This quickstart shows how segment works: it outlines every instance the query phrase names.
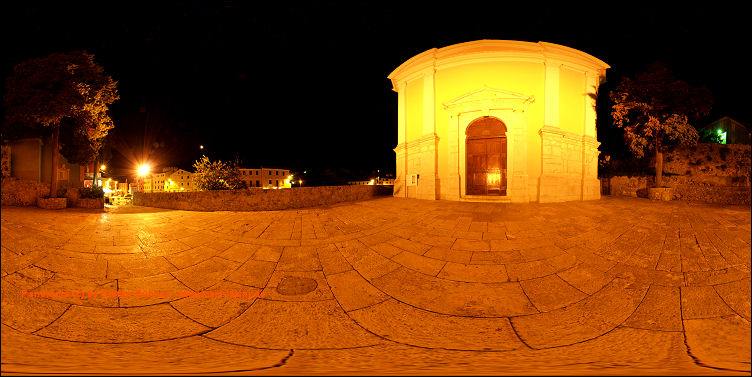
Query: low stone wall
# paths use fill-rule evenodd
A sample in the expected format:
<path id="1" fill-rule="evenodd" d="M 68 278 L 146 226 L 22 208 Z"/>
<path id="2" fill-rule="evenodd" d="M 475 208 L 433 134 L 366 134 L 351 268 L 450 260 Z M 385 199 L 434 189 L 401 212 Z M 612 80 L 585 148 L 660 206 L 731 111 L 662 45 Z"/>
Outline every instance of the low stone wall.
<path id="1" fill-rule="evenodd" d="M 1 205 L 26 206 L 36 206 L 39 197 L 44 196 L 49 194 L 49 183 L 44 183 L 31 180 L 22 180 L 12 177 L 3 177 L 0 189 Z"/>
<path id="2" fill-rule="evenodd" d="M 67 198 L 63 197 L 56 197 L 54 198 L 38 198 L 37 203 L 39 208 L 46 209 L 54 209 L 52 210 L 65 209 L 67 206 Z"/>
<path id="3" fill-rule="evenodd" d="M 46 197 L 49 193 L 49 183 L 39 182 L 31 180 L 23 180 L 13 177 L 3 177 L 1 191 L 2 200 L 1 205 L 22 206 L 39 206 L 39 198 Z M 104 208 L 104 203 L 103 198 L 97 199 L 81 199 L 79 189 L 77 188 L 69 188 L 65 190 L 66 208 L 84 208 L 99 209 Z M 48 203 L 47 207 L 53 206 L 56 210 L 59 205 L 57 203 L 53 205 Z"/>
<path id="4" fill-rule="evenodd" d="M 751 186 L 739 184 L 731 177 L 697 177 L 675 176 L 663 176 L 663 184 L 672 188 L 673 200 L 695 201 L 720 204 L 739 204 L 750 205 Z M 619 176 L 608 178 L 600 178 L 604 180 L 608 179 L 609 194 L 647 198 L 647 188 L 653 186 L 654 177 L 634 177 Z"/>
<path id="5" fill-rule="evenodd" d="M 252 188 L 241 190 L 227 190 L 161 193 L 146 193 L 138 192 L 134 194 L 133 205 L 182 210 L 205 211 L 255 211 L 278 210 L 322 206 L 343 202 L 360 200 L 392 195 L 392 186 L 365 185 L 298 187 L 286 189 L 268 189 Z"/>
<path id="6" fill-rule="evenodd" d="M 104 209 L 104 198 L 79 198 L 73 206 L 78 208 L 97 209 Z"/>

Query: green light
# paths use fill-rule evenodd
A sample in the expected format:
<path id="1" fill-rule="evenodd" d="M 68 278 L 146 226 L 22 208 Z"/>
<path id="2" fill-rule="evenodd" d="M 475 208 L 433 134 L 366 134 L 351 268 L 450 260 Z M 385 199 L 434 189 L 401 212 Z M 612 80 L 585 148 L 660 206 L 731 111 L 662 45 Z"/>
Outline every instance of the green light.
<path id="1" fill-rule="evenodd" d="M 720 135 L 723 133 L 721 129 L 720 129 L 716 132 Z"/>

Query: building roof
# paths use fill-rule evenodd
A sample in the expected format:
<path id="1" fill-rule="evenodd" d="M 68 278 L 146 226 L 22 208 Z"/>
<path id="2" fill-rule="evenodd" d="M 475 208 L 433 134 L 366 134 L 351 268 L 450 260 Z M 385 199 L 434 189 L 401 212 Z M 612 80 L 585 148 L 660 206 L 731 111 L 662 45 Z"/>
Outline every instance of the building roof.
<path id="1" fill-rule="evenodd" d="M 750 130 L 749 126 L 730 117 L 726 116 L 723 117 L 703 127 L 702 129 L 711 128 L 715 127 L 720 124 L 734 124 L 735 126 L 739 126 L 745 129 L 746 130 Z"/>

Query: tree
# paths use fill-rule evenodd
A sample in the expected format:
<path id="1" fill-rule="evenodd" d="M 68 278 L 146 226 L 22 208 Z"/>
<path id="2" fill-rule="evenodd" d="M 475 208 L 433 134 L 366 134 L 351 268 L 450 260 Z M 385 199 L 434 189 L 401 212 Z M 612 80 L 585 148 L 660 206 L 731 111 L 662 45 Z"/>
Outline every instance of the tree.
<path id="1" fill-rule="evenodd" d="M 635 79 L 624 78 L 610 96 L 614 104 L 611 113 L 614 124 L 624 130 L 624 137 L 628 147 L 637 158 L 642 158 L 646 151 L 655 151 L 655 185 L 659 188 L 662 184 L 663 154 L 664 146 L 669 144 L 694 145 L 698 139 L 698 133 L 690 123 L 708 114 L 713 102 L 710 92 L 705 86 L 698 88 L 691 87 L 688 83 L 677 79 L 663 63 L 657 62 L 648 66 L 647 71 L 637 75 Z"/>
<path id="2" fill-rule="evenodd" d="M 205 154 L 202 158 L 196 161 L 193 166 L 195 170 L 195 178 L 196 185 L 199 190 L 213 190 L 236 189 L 242 188 L 242 180 L 240 180 L 238 167 L 219 160 L 212 163 Z"/>
<path id="3" fill-rule="evenodd" d="M 111 77 L 104 74 L 103 68 L 94 62 L 94 56 L 83 51 L 76 51 L 65 54 L 56 53 L 40 58 L 30 59 L 15 66 L 13 75 L 7 79 L 7 92 L 4 98 L 4 105 L 6 109 L 6 123 L 32 127 L 39 126 L 52 127 L 52 165 L 50 197 L 56 196 L 58 163 L 60 151 L 60 130 L 64 129 L 67 148 L 65 155 L 71 162 L 84 163 L 94 161 L 100 150 L 105 137 L 114 126 L 108 114 L 108 106 L 118 99 L 117 84 Z"/>

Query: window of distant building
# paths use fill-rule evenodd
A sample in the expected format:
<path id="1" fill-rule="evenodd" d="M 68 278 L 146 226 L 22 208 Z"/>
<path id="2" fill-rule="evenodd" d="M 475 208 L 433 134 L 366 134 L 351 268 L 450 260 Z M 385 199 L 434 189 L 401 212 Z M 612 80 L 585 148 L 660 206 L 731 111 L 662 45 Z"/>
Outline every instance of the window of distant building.
<path id="1" fill-rule="evenodd" d="M 260 187 L 260 181 L 258 180 L 256 180 L 256 187 Z"/>
<path id="2" fill-rule="evenodd" d="M 272 180 L 269 180 L 269 185 L 271 185 L 272 184 Z"/>
<path id="3" fill-rule="evenodd" d="M 276 180 L 275 182 L 275 186 L 277 186 L 278 188 L 279 184 L 279 180 Z"/>

